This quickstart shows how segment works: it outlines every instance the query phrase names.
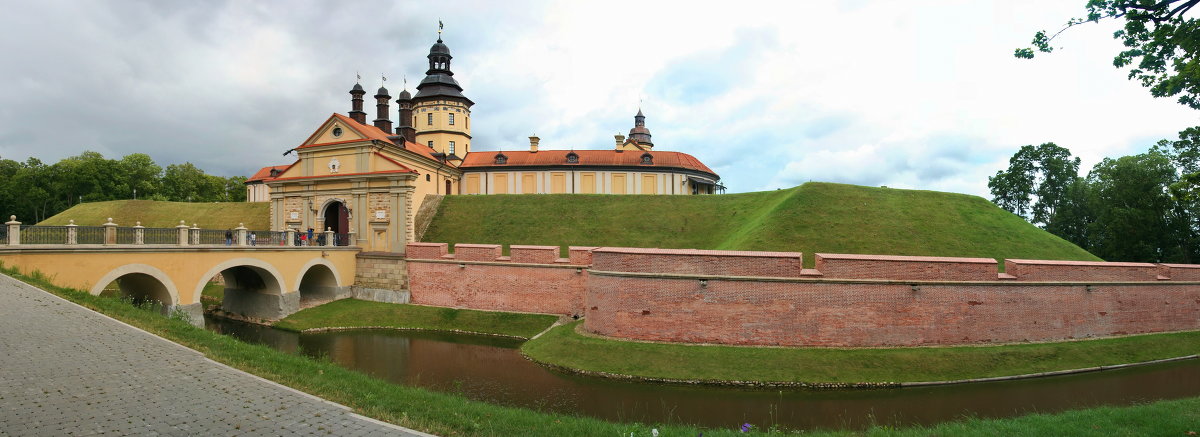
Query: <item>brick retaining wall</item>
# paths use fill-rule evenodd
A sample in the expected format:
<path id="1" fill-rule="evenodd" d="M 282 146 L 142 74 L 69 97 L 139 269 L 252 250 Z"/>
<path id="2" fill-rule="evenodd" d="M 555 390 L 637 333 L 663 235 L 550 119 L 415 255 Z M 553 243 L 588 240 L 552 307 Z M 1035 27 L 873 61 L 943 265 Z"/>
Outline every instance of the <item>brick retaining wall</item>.
<path id="1" fill-rule="evenodd" d="M 800 253 L 712 251 L 665 249 L 570 247 L 568 258 L 557 258 L 558 247 L 512 246 L 510 257 L 502 257 L 498 245 L 456 245 L 455 254 L 447 254 L 446 244 L 416 243 L 408 246 L 412 301 L 421 304 L 491 310 L 586 315 L 585 328 L 595 333 L 629 339 L 750 345 L 822 346 L 860 347 L 971 344 L 1063 340 L 1129 334 L 1200 329 L 1200 283 L 1200 265 L 1006 260 L 1006 274 L 998 276 L 995 259 L 817 254 L 816 269 L 803 270 Z"/>

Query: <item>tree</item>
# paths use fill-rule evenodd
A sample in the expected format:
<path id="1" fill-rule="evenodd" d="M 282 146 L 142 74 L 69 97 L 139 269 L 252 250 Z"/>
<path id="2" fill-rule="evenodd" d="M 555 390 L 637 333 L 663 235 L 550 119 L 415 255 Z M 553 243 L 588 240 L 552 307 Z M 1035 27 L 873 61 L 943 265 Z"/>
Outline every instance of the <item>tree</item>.
<path id="1" fill-rule="evenodd" d="M 1139 82 L 1156 97 L 1178 96 L 1177 101 L 1194 109 L 1200 109 L 1200 61 L 1196 58 L 1200 50 L 1200 25 L 1195 18 L 1187 17 L 1200 0 L 1091 0 L 1087 3 L 1085 16 L 1070 19 L 1065 26 L 1049 37 L 1044 30 L 1036 33 L 1032 42 L 1033 47 L 1016 49 L 1015 56 L 1019 58 L 1033 58 L 1036 52 L 1050 53 L 1054 50 L 1051 44 L 1056 37 L 1074 26 L 1108 20 L 1124 20 L 1123 29 L 1114 33 L 1114 39 L 1121 40 L 1126 49 L 1114 56 L 1113 65 L 1118 68 L 1130 68 L 1128 78 Z"/>
<path id="2" fill-rule="evenodd" d="M 1071 184 L 1078 178 L 1080 158 L 1073 158 L 1069 150 L 1052 143 L 1045 143 L 1038 146 L 1025 145 L 1010 160 L 1008 169 L 997 173 L 994 177 L 989 178 L 989 187 L 994 197 L 993 202 L 1002 208 L 1015 213 L 1044 228 L 1050 223 Z"/>
<path id="3" fill-rule="evenodd" d="M 1095 166 L 1087 178 L 1094 191 L 1095 221 L 1089 225 L 1089 239 L 1091 244 L 1088 250 L 1104 259 L 1113 260 L 1147 262 L 1178 261 L 1179 251 L 1171 231 L 1178 224 L 1173 222 L 1173 203 L 1167 189 L 1176 179 L 1176 171 L 1167 157 L 1155 151 L 1147 153 L 1115 159 L 1107 158 Z"/>

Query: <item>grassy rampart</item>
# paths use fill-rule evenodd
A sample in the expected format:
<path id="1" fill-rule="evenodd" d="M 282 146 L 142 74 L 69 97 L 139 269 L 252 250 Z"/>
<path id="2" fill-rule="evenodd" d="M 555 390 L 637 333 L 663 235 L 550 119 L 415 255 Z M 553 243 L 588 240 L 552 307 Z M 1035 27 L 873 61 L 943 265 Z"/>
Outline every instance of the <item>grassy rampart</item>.
<path id="1" fill-rule="evenodd" d="M 447 196 L 423 238 L 424 242 L 646 247 L 804 252 L 811 266 L 811 252 L 1039 259 L 1099 260 L 1090 253 L 1039 228 L 977 196 L 929 191 L 905 190 L 810 182 L 798 187 L 775 191 L 709 196 L 588 195 L 529 195 Z"/>
<path id="2" fill-rule="evenodd" d="M 202 203 L 175 202 L 140 200 L 119 200 L 111 201 L 84 203 L 76 205 L 39 223 L 41 225 L 67 225 L 71 219 L 79 226 L 99 226 L 111 217 L 116 224 L 123 226 L 134 226 L 139 220 L 143 226 L 157 228 L 169 228 L 177 226 L 180 220 L 184 220 L 189 226 L 195 223 L 202 229 L 224 229 L 235 228 L 242 222 L 250 230 L 269 230 L 269 202 L 224 202 Z"/>
<path id="3" fill-rule="evenodd" d="M 558 316 L 550 315 L 495 312 L 401 304 L 391 304 L 348 299 L 344 299 L 299 311 L 277 322 L 274 327 L 292 331 L 302 331 L 311 329 L 364 327 L 456 331 L 525 338 L 529 338 L 543 331 L 557 320 Z"/>

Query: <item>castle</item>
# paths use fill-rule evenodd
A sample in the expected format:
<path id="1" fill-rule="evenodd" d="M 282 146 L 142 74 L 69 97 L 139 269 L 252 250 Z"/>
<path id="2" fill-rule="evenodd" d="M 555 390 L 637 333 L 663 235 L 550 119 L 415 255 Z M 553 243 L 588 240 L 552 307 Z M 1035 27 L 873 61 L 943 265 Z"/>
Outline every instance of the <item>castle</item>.
<path id="1" fill-rule="evenodd" d="M 656 150 L 640 109 L 628 137 L 617 134 L 612 150 L 539 150 L 539 137 L 531 136 L 528 151 L 472 151 L 471 120 L 473 101 L 465 96 L 450 67 L 452 56 L 440 36 L 429 52 L 427 76 L 418 84 L 415 96 L 404 90 L 394 99 L 398 107 L 397 126 L 393 127 L 390 92 L 382 86 L 375 95 L 377 118 L 368 125 L 363 107 L 365 91 L 357 82 L 351 90 L 351 112 L 331 115 L 305 140 L 293 149 L 298 159 L 293 164 L 264 167 L 246 181 L 247 202 L 270 202 L 271 228 L 275 230 L 313 228 L 343 234 L 354 231 L 356 243 L 367 251 L 402 252 L 406 243 L 414 241 L 414 217 L 428 195 L 543 194 L 712 194 L 723 191 L 718 174 L 687 153 Z"/>

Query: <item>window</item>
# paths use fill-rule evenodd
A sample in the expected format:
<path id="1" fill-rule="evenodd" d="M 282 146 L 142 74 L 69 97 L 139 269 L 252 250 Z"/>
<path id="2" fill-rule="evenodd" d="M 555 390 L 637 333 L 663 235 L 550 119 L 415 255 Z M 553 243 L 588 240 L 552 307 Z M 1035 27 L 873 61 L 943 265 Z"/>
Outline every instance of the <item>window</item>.
<path id="1" fill-rule="evenodd" d="M 506 164 L 507 162 L 507 158 L 505 155 L 501 154 L 497 154 L 495 157 L 495 164 Z"/>
<path id="2" fill-rule="evenodd" d="M 428 147 L 431 149 L 433 149 L 434 145 L 434 141 L 430 140 L 432 141 L 428 141 Z"/>
<path id="3" fill-rule="evenodd" d="M 429 181 L 431 180 L 431 178 L 429 174 L 426 174 L 426 180 Z"/>
<path id="4" fill-rule="evenodd" d="M 451 156 L 452 155 L 455 153 L 455 141 L 449 141 L 449 147 L 448 152 Z"/>
<path id="5" fill-rule="evenodd" d="M 578 163 L 578 156 L 575 152 L 571 152 L 566 155 L 566 162 L 574 164 L 574 163 Z"/>
<path id="6" fill-rule="evenodd" d="M 433 114 L 431 113 L 429 114 L 427 114 L 427 123 L 428 125 L 432 125 L 433 123 Z"/>
<path id="7" fill-rule="evenodd" d="M 336 127 L 332 129 L 332 134 L 335 138 L 341 136 L 343 132 L 341 127 Z"/>
<path id="8" fill-rule="evenodd" d="M 448 115 L 448 124 L 450 125 L 454 125 L 455 123 L 455 114 L 451 113 L 449 114 Z"/>
<path id="9" fill-rule="evenodd" d="M 652 157 L 653 156 L 648 153 L 646 153 L 641 156 L 641 164 L 645 165 L 649 165 L 653 164 Z"/>

